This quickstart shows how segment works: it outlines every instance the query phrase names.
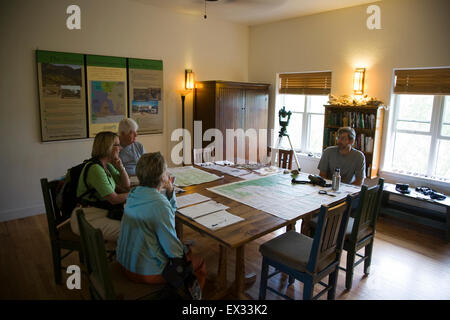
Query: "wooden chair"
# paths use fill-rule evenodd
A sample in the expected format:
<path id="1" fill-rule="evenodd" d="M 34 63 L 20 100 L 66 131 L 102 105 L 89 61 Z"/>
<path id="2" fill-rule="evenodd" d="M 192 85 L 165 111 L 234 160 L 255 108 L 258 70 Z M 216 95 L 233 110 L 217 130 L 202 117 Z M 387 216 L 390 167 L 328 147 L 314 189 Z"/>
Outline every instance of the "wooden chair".
<path id="1" fill-rule="evenodd" d="M 124 275 L 118 262 L 108 263 L 102 232 L 98 229 L 93 228 L 86 220 L 82 208 L 77 211 L 77 218 L 79 226 L 83 249 L 85 254 L 86 265 L 88 273 L 90 286 L 91 298 L 98 300 L 113 300 L 117 299 L 130 300 L 135 300 L 158 299 L 165 285 L 164 284 L 156 285 L 143 284 L 133 282 Z"/>
<path id="2" fill-rule="evenodd" d="M 278 155 L 278 167 L 291 170 L 292 168 L 292 162 L 294 154 L 294 150 L 275 149 L 277 148 L 268 147 L 267 150 L 267 155 L 269 158 L 271 157 L 273 152 L 276 152 Z"/>
<path id="3" fill-rule="evenodd" d="M 69 221 L 70 215 L 64 215 L 57 204 L 56 198 L 59 190 L 65 182 L 61 180 L 56 180 L 48 182 L 47 178 L 42 178 L 40 181 L 45 205 L 52 253 L 54 276 L 56 283 L 60 284 L 62 280 L 61 269 L 66 269 L 62 265 L 62 260 L 75 251 L 79 251 L 80 262 L 83 258 L 81 251 L 81 242 L 80 237 L 72 232 Z M 62 256 L 62 250 L 67 250 L 69 251 Z"/>
<path id="4" fill-rule="evenodd" d="M 278 166 L 281 168 L 287 169 L 291 170 L 292 168 L 293 152 L 295 152 L 291 149 L 292 150 L 287 150 L 279 149 L 278 152 Z"/>
<path id="5" fill-rule="evenodd" d="M 347 228 L 343 247 L 347 254 L 346 268 L 339 267 L 346 272 L 346 289 L 350 290 L 352 286 L 352 281 L 355 267 L 364 261 L 364 271 L 365 275 L 369 275 L 372 256 L 374 238 L 376 230 L 376 224 L 381 203 L 384 183 L 384 179 L 380 178 L 376 186 L 370 187 L 363 185 L 359 196 L 358 205 L 349 220 Z M 310 228 L 314 230 L 317 224 L 317 219 L 311 219 Z M 364 247 L 364 255 L 358 254 L 358 251 Z M 355 262 L 356 256 L 361 259 Z"/>
<path id="6" fill-rule="evenodd" d="M 376 224 L 381 204 L 384 183 L 384 179 L 379 178 L 378 185 L 369 188 L 363 185 L 361 190 L 359 203 L 354 218 L 350 218 L 344 243 L 344 248 L 347 252 L 346 268 L 340 268 L 346 272 L 346 289 L 350 290 L 352 286 L 354 267 L 364 261 L 364 271 L 365 275 L 369 275 L 372 256 L 373 245 L 376 229 Z M 364 247 L 364 256 L 356 253 Z M 355 256 L 362 258 L 355 262 Z"/>
<path id="7" fill-rule="evenodd" d="M 334 299 L 336 290 L 339 262 L 341 255 L 345 231 L 348 221 L 349 211 L 353 198 L 348 196 L 345 202 L 343 202 L 333 207 L 322 206 L 320 210 L 318 228 L 314 238 L 292 231 L 287 232 L 261 245 L 259 249 L 263 257 L 262 266 L 259 299 L 265 299 L 267 289 L 287 299 L 291 299 L 290 297 L 268 286 L 267 283 L 269 278 L 281 272 L 285 273 L 289 275 L 289 284 L 292 284 L 296 279 L 304 283 L 303 296 L 303 300 L 317 299 L 328 291 L 328 299 Z M 325 287 L 318 295 L 313 296 L 315 284 L 320 284 Z M 269 275 L 269 266 L 276 268 L 275 272 Z M 328 284 L 320 281 L 327 276 L 329 277 Z"/>
<path id="8" fill-rule="evenodd" d="M 214 147 L 211 147 L 207 148 L 194 148 L 193 151 L 193 163 L 195 164 L 199 164 L 205 162 L 213 162 L 214 160 Z"/>

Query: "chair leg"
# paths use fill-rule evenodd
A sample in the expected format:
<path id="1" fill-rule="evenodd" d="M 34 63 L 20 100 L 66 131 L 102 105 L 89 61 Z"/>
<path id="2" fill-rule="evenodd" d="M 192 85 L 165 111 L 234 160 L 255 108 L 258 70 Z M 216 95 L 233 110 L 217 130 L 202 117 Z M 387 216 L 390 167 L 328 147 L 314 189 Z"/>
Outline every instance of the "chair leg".
<path id="1" fill-rule="evenodd" d="M 264 300 L 266 299 L 266 295 L 268 276 L 269 266 L 265 259 L 263 257 L 261 272 L 260 287 L 259 296 L 259 300 Z"/>
<path id="2" fill-rule="evenodd" d="M 54 273 L 55 283 L 60 284 L 62 283 L 61 266 L 61 249 L 56 245 L 52 245 L 52 251 L 53 265 Z"/>
<path id="3" fill-rule="evenodd" d="M 313 296 L 314 285 L 312 279 L 313 278 L 308 278 L 304 280 L 303 296 L 303 300 L 311 300 Z"/>
<path id="4" fill-rule="evenodd" d="M 365 256 L 366 258 L 364 262 L 364 274 L 367 275 L 370 273 L 371 258 L 372 256 L 373 244 L 374 240 L 372 239 L 369 244 L 365 247 Z"/>
<path id="5" fill-rule="evenodd" d="M 347 251 L 347 255 L 346 272 L 346 278 L 345 285 L 347 290 L 350 290 L 352 286 L 352 281 L 354 270 L 355 254 L 357 253 L 353 250 L 349 251 Z"/>
<path id="6" fill-rule="evenodd" d="M 78 252 L 80 264 L 84 264 L 84 257 L 82 252 L 80 251 Z"/>
<path id="7" fill-rule="evenodd" d="M 336 292 L 337 281 L 339 269 L 340 268 L 336 267 L 336 270 L 329 275 L 329 279 L 328 284 L 331 288 L 329 292 L 328 290 L 328 294 L 327 299 L 330 300 L 335 300 L 335 296 Z"/>
<path id="8" fill-rule="evenodd" d="M 293 284 L 295 282 L 295 278 L 293 276 L 289 275 L 288 280 L 288 286 Z"/>

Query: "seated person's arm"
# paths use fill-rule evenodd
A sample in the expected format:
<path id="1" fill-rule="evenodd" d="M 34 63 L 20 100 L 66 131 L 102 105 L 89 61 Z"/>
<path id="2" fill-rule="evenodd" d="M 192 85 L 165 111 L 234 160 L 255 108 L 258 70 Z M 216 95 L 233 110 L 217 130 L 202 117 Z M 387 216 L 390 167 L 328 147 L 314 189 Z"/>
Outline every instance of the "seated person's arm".
<path id="1" fill-rule="evenodd" d="M 171 217 L 174 213 L 173 209 L 167 206 L 157 208 L 158 211 L 160 211 L 158 224 L 155 229 L 158 239 L 158 240 L 167 256 L 170 258 L 178 258 L 183 256 L 184 252 L 184 246 L 177 236 L 176 231 L 171 221 Z"/>
<path id="2" fill-rule="evenodd" d="M 130 190 L 130 182 L 129 177 L 124 167 L 120 158 L 116 158 L 112 163 L 113 166 L 120 172 L 120 176 L 117 182 L 116 189 L 117 193 L 122 193 L 129 192 Z"/>
<path id="3" fill-rule="evenodd" d="M 126 201 L 128 194 L 129 193 L 121 193 L 119 194 L 115 192 L 112 192 L 112 193 L 105 196 L 103 198 L 113 205 L 123 203 Z"/>
<path id="4" fill-rule="evenodd" d="M 113 185 L 109 181 L 106 173 L 104 169 L 99 165 L 93 165 L 89 170 L 87 177 L 87 182 L 89 186 L 94 188 L 97 192 L 101 199 L 107 200 L 109 203 L 114 204 L 124 203 L 129 193 L 123 193 L 119 194 L 114 191 Z M 118 175 L 118 172 L 112 172 L 111 175 Z"/>
<path id="5" fill-rule="evenodd" d="M 327 172 L 325 171 L 320 171 L 319 175 L 323 178 L 325 179 L 329 179 L 327 177 Z"/>
<path id="6" fill-rule="evenodd" d="M 353 185 L 360 186 L 362 184 L 363 180 L 360 176 L 359 178 L 356 178 L 352 183 Z"/>
<path id="7" fill-rule="evenodd" d="M 363 183 L 365 176 L 365 168 L 366 170 L 365 162 L 365 158 L 363 155 L 362 157 L 359 164 L 355 174 L 355 181 L 351 184 L 359 186 Z"/>
<path id="8" fill-rule="evenodd" d="M 329 170 L 328 160 L 327 153 L 325 152 L 323 152 L 317 168 L 320 171 L 319 175 L 323 178 L 328 180 L 327 173 Z"/>

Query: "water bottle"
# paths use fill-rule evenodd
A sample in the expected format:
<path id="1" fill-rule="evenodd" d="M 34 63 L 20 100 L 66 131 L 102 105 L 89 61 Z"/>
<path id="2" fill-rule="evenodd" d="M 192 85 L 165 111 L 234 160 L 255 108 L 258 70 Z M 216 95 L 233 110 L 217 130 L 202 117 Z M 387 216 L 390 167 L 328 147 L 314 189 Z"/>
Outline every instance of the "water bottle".
<path id="1" fill-rule="evenodd" d="M 332 177 L 332 190 L 334 191 L 338 191 L 340 186 L 341 179 L 340 172 L 340 168 L 336 168 L 334 173 Z"/>

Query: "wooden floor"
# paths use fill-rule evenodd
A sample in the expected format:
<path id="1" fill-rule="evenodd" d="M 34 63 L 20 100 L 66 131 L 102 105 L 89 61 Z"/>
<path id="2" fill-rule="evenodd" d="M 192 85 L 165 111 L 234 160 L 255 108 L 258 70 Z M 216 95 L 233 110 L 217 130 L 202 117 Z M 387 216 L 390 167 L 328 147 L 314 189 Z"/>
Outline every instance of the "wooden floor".
<path id="1" fill-rule="evenodd" d="M 344 300 L 417 299 L 450 299 L 450 245 L 443 240 L 443 232 L 399 221 L 392 218 L 380 217 L 378 224 L 371 269 L 371 275 L 364 277 L 361 264 L 356 268 L 352 290 L 346 291 L 344 287 L 345 273 L 340 271 L 336 298 Z M 55 285 L 52 271 L 50 247 L 45 214 L 31 217 L 0 223 L 0 299 L 89 299 L 87 281 L 83 275 L 81 290 L 69 290 L 63 285 Z M 208 299 L 214 293 L 213 281 L 217 268 L 218 245 L 185 227 L 184 231 L 185 239 L 195 239 L 194 252 L 202 255 L 206 259 L 209 279 L 204 290 L 204 298 Z M 259 245 L 284 231 L 280 230 L 255 241 L 246 247 L 246 264 L 247 272 L 254 272 L 258 275 L 256 282 L 248 287 L 247 293 L 254 298 L 258 297 L 261 257 L 258 251 Z M 298 281 L 287 289 L 287 294 L 296 299 L 301 299 L 302 285 Z M 279 275 L 270 280 L 270 286 L 286 289 L 287 281 L 285 276 Z M 230 280 L 234 277 L 234 251 L 230 251 L 228 257 L 230 262 L 228 272 Z M 78 256 L 74 254 L 65 259 L 65 265 L 78 264 Z M 267 299 L 279 299 L 273 294 L 268 292 Z M 342 266 L 345 261 L 345 252 L 342 257 Z M 224 299 L 233 299 L 233 296 L 228 296 Z"/>

